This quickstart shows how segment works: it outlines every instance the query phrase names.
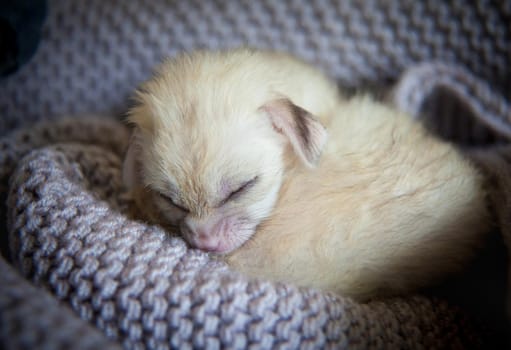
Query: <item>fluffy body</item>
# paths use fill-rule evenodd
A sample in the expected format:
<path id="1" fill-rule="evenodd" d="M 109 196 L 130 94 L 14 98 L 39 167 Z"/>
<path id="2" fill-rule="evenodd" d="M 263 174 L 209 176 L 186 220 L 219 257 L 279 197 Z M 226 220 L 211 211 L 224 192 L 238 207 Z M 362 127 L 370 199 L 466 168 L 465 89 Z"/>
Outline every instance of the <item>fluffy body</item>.
<path id="1" fill-rule="evenodd" d="M 486 208 L 482 176 L 454 147 L 430 135 L 420 124 L 409 117 L 365 97 L 357 97 L 340 104 L 329 128 L 329 138 L 317 168 L 312 170 L 294 166 L 286 172 L 277 203 L 270 218 L 261 224 L 251 240 L 227 258 L 232 267 L 250 276 L 318 288 L 363 300 L 377 296 L 409 292 L 438 282 L 450 274 L 459 271 L 475 253 L 491 223 Z"/>
<path id="2" fill-rule="evenodd" d="M 163 64 L 152 79 L 138 91 L 138 105 L 130 112 L 130 121 L 136 127 L 125 163 L 125 181 L 133 190 L 138 207 L 153 221 L 178 228 L 185 239 L 194 247 L 223 254 L 227 262 L 236 270 L 251 276 L 315 287 L 362 299 L 384 294 L 406 292 L 432 283 L 462 267 L 472 255 L 489 223 L 484 201 L 483 180 L 477 170 L 450 145 L 435 138 L 416 122 L 392 109 L 363 96 L 347 100 L 340 97 L 334 83 L 305 63 L 283 54 L 242 49 L 224 52 L 198 52 L 177 57 Z M 321 123 L 328 129 L 328 142 Z"/>

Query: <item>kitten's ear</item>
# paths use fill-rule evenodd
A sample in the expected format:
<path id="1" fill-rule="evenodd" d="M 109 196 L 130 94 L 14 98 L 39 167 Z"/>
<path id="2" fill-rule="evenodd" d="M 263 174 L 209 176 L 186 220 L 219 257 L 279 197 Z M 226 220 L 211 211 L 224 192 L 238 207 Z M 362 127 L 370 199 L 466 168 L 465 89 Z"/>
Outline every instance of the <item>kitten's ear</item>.
<path id="1" fill-rule="evenodd" d="M 327 133 L 325 129 L 317 119 L 310 113 L 304 109 L 294 104 L 289 99 L 284 98 L 271 101 L 261 107 L 270 117 L 273 125 L 276 130 L 288 138 L 294 151 L 307 166 L 314 167 L 319 159 L 323 148 L 327 140 Z"/>
<path id="2" fill-rule="evenodd" d="M 122 173 L 122 179 L 125 186 L 129 189 L 133 189 L 136 185 L 140 183 L 140 163 L 139 159 L 140 147 L 140 142 L 141 132 L 137 126 L 133 131 L 129 142 L 129 146 L 126 152 L 124 159 Z"/>

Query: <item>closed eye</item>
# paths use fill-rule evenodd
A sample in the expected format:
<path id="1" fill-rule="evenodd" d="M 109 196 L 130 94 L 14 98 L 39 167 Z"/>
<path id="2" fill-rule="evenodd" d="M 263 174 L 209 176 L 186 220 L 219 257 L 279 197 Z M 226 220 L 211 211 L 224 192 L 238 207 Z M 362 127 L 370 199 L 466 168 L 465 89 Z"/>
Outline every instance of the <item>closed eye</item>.
<path id="1" fill-rule="evenodd" d="M 250 180 L 245 182 L 235 190 L 230 193 L 226 198 L 221 201 L 220 206 L 224 205 L 226 203 L 231 200 L 235 199 L 242 195 L 244 193 L 256 183 L 258 179 L 258 176 L 256 176 Z"/>
<path id="2" fill-rule="evenodd" d="M 190 210 L 176 203 L 173 198 L 167 195 L 160 192 L 158 192 L 159 196 L 167 202 L 178 209 L 184 212 L 188 213 L 189 211 Z"/>

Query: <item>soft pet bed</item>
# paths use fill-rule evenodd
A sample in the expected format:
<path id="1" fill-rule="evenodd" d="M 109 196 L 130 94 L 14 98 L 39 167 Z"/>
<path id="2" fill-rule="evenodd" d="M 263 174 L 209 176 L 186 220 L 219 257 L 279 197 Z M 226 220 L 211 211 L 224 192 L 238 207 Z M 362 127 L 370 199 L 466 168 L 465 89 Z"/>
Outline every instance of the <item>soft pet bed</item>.
<path id="1" fill-rule="evenodd" d="M 360 304 L 347 298 L 288 285 L 249 280 L 197 250 L 190 250 L 181 239 L 155 226 L 130 218 L 129 199 L 121 185 L 121 164 L 130 131 L 116 118 L 86 115 L 31 124 L 63 112 L 110 111 L 120 110 L 135 78 L 116 91 L 110 70 L 101 77 L 101 67 L 86 67 L 98 74 L 90 77 L 79 63 L 72 73 L 84 74 L 99 87 L 103 78 L 112 90 L 102 96 L 100 91 L 87 91 L 66 66 L 49 73 L 34 63 L 8 79 L 2 88 L 0 102 L 5 117 L 0 142 L 0 197 L 7 220 L 2 228 L 8 236 L 8 246 L 2 246 L 6 258 L 0 260 L 0 341 L 5 348 L 91 349 L 124 347 L 128 349 L 203 348 L 358 348 L 362 349 L 403 348 L 484 348 L 500 341 L 489 328 L 453 302 L 429 294 L 400 297 Z M 160 13 L 196 15 L 172 23 L 174 36 L 184 35 L 179 45 L 168 44 L 174 51 L 199 45 L 211 35 L 210 47 L 230 33 L 235 37 L 229 44 L 237 44 L 236 33 L 245 33 L 254 46 L 264 46 L 272 41 L 263 35 L 278 35 L 269 29 L 277 28 L 288 50 L 314 61 L 340 79 L 344 86 L 355 87 L 396 78 L 393 93 L 386 96 L 387 101 L 425 121 L 440 134 L 466 146 L 505 142 L 511 134 L 509 99 L 503 91 L 511 83 L 502 76 L 508 68 L 502 61 L 511 40 L 503 16 L 510 16 L 510 7 L 467 7 L 456 2 L 448 6 L 416 5 L 367 5 L 296 2 L 291 5 L 275 5 L 271 1 L 238 5 L 214 1 L 191 5 L 150 2 L 145 8 L 142 1 L 123 3 L 93 1 L 83 7 L 67 2 L 49 2 L 48 40 L 34 60 L 54 68 L 64 56 L 54 57 L 50 49 L 62 47 L 62 41 L 50 41 L 73 30 L 56 31 L 56 25 L 64 23 L 75 29 L 69 17 L 80 18 L 104 40 L 115 33 L 122 38 L 135 30 L 124 22 L 147 28 L 149 37 L 157 37 L 147 16 L 161 19 L 158 25 L 169 25 Z M 509 215 L 511 207 L 511 147 L 502 145 L 466 149 L 489 178 L 489 202 L 503 240 L 511 243 Z M 450 41 L 450 29 L 433 31 L 430 24 L 458 23 L 449 11 L 489 16 L 498 28 L 487 44 L 471 43 L 485 54 Z M 395 37 L 412 32 L 426 39 L 431 32 L 438 36 L 422 45 L 406 41 L 400 55 L 394 55 L 398 46 L 376 30 L 384 28 Z M 203 13 L 219 14 L 209 17 L 218 33 L 212 35 L 199 24 L 195 37 L 176 28 L 188 23 L 201 23 Z M 462 55 L 452 60 L 442 54 L 442 45 L 437 56 L 414 48 L 436 47 L 436 39 Z M 354 47 L 343 47 L 337 38 L 346 26 Z M 258 21 L 251 31 L 237 22 L 243 14 Z M 137 73 L 142 76 L 161 52 L 152 50 L 151 57 Z M 86 48 L 93 41 L 84 36 L 81 47 L 102 66 L 101 59 Z M 113 20 L 92 24 L 94 11 Z M 47 91 L 44 83 L 53 72 L 58 79 Z M 442 59 L 442 63 L 417 63 L 414 54 L 422 60 Z M 364 49 L 364 44 L 377 45 L 383 54 L 373 58 L 378 49 Z M 493 45 L 496 54 L 487 56 L 483 45 Z M 221 32 L 222 24 L 230 23 L 233 33 Z M 470 53 L 486 61 L 480 66 Z M 358 68 L 348 80 L 351 65 Z M 483 24 L 479 37 L 487 38 Z M 357 56 L 351 61 L 341 61 L 350 55 Z M 297 33 L 285 26 L 302 28 Z M 138 42 L 136 33 L 130 45 Z"/>

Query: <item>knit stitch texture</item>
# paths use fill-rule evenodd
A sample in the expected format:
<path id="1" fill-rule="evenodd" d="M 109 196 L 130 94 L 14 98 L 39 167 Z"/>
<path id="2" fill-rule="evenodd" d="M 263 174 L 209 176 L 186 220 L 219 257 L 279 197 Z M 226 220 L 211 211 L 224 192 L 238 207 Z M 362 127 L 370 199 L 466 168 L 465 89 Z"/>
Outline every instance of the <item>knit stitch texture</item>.
<path id="1" fill-rule="evenodd" d="M 418 296 L 363 304 L 329 294 L 261 281 L 250 281 L 199 251 L 188 249 L 182 239 L 171 236 L 161 228 L 130 219 L 128 213 L 129 200 L 121 185 L 121 153 L 85 139 L 84 135 L 114 139 L 125 145 L 126 131 L 122 125 L 88 117 L 86 124 L 71 120 L 43 124 L 31 129 L 29 140 L 41 145 L 51 129 L 57 135 L 81 135 L 88 143 L 61 142 L 58 137 L 47 139 L 51 145 L 29 152 L 10 175 L 8 206 L 10 248 L 14 262 L 22 274 L 38 285 L 44 285 L 58 299 L 70 305 L 82 319 L 92 322 L 108 336 L 119 341 L 128 349 L 159 348 L 284 348 L 355 348 L 368 349 L 415 347 L 436 348 L 450 343 L 459 346 L 480 345 L 474 328 L 461 312 L 442 301 Z M 3 143 L 6 154 L 12 154 L 27 133 L 21 130 Z M 97 132 L 85 132 L 92 127 Z"/>
<path id="2" fill-rule="evenodd" d="M 115 118 L 97 116 L 99 112 L 114 115 L 127 109 L 131 92 L 162 57 L 198 47 L 219 48 L 247 45 L 288 51 L 312 62 L 348 88 L 394 86 L 387 101 L 426 123 L 443 137 L 467 146 L 507 142 L 511 134 L 510 109 L 511 1 L 391 2 L 355 1 L 173 1 L 49 1 L 49 13 L 40 48 L 33 61 L 0 85 L 0 198 L 1 212 L 7 215 L 8 223 L 1 221 L 0 232 L 8 232 L 10 263 L 0 259 L 0 346 L 9 349 L 107 349 L 121 346 L 127 349 L 209 348 L 354 349 L 487 348 L 488 336 L 465 312 L 442 299 L 417 295 L 359 304 L 340 296 L 288 285 L 249 280 L 199 251 L 189 249 L 183 241 L 154 225 L 132 219 L 129 214 L 130 199 L 121 185 L 121 162 L 130 131 Z M 489 199 L 504 240 L 511 243 L 511 149 L 507 146 L 491 146 L 469 153 L 486 173 L 491 184 Z"/>
<path id="3" fill-rule="evenodd" d="M 340 81 L 343 86 L 359 87 L 366 84 L 381 86 L 396 80 L 406 68 L 424 61 L 439 61 L 467 69 L 490 84 L 495 93 L 506 94 L 511 90 L 509 58 L 511 54 L 511 1 L 466 0 L 439 1 L 339 1 L 329 0 L 311 1 L 303 0 L 281 1 L 266 0 L 256 1 L 192 0 L 186 1 L 144 0 L 116 1 L 90 0 L 85 2 L 54 0 L 48 2 L 48 16 L 39 50 L 33 60 L 16 74 L 3 81 L 0 87 L 0 131 L 51 116 L 90 113 L 123 113 L 133 90 L 163 57 L 198 48 L 223 48 L 244 45 L 288 51 L 312 63 Z"/>

